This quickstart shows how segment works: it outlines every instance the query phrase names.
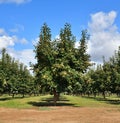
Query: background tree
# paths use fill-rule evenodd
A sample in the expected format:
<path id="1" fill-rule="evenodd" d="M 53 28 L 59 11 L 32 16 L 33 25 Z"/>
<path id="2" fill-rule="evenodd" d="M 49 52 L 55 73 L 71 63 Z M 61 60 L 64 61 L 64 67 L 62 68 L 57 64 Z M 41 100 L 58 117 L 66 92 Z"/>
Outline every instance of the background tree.
<path id="1" fill-rule="evenodd" d="M 115 53 L 108 61 L 105 61 L 104 57 L 103 60 L 103 65 L 98 66 L 96 70 L 92 71 L 94 70 L 89 71 L 90 74 L 89 74 L 92 80 L 92 89 L 95 96 L 96 96 L 96 93 L 102 93 L 104 98 L 105 98 L 106 95 L 104 94 L 109 93 L 116 93 L 119 97 L 120 93 L 120 68 L 119 70 L 120 66 L 120 47 L 117 52 L 116 50 Z"/>
<path id="2" fill-rule="evenodd" d="M 16 93 L 25 94 L 24 92 L 28 90 L 27 86 L 29 82 L 30 83 L 29 79 L 33 77 L 32 76 L 29 71 L 26 67 L 26 66 L 21 63 L 10 56 L 6 51 L 6 49 L 3 49 L 1 52 L 2 55 L 0 61 L 0 93 L 9 93 L 10 96 L 12 93 L 13 98 Z M 25 91 L 23 92 L 22 90 L 23 93 L 21 93 L 21 89 Z"/>
<path id="3" fill-rule="evenodd" d="M 89 66 L 91 66 L 90 60 L 90 56 L 91 55 L 87 54 L 87 41 L 89 40 L 89 36 L 87 32 L 87 30 L 83 30 L 81 36 L 80 43 L 79 41 L 80 46 L 78 47 L 76 56 L 78 60 L 79 63 L 77 67 L 77 70 L 82 71 L 80 72 L 85 73 Z"/>

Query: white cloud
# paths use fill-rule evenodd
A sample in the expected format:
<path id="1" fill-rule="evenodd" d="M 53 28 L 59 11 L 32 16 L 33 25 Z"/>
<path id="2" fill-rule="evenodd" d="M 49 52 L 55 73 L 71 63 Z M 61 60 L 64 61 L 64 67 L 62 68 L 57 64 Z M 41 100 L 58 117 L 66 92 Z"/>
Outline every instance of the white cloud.
<path id="1" fill-rule="evenodd" d="M 28 68 L 29 69 L 30 69 L 29 64 L 30 62 L 35 63 L 36 63 L 35 55 L 33 51 L 33 49 L 26 49 L 19 51 L 17 51 L 13 49 L 8 49 L 9 54 L 17 60 L 19 60 L 22 64 L 23 62 L 25 66 L 26 65 Z"/>
<path id="2" fill-rule="evenodd" d="M 114 24 L 115 17 L 116 19 L 117 13 L 114 11 L 112 11 L 108 13 L 100 12 L 96 13 L 91 15 L 91 21 L 92 22 L 88 23 L 89 27 L 90 28 L 92 32 L 107 30 L 111 28 L 112 29 L 116 28 L 114 27 L 116 26 L 112 24 Z"/>
<path id="3" fill-rule="evenodd" d="M 7 48 L 9 46 L 14 46 L 17 39 L 17 37 L 15 36 L 11 36 L 11 37 L 6 35 L 2 35 L 1 37 L 0 35 L 0 49 L 5 48 Z"/>
<path id="4" fill-rule="evenodd" d="M 75 48 L 78 48 L 80 45 L 79 41 L 76 41 L 75 44 Z"/>
<path id="5" fill-rule="evenodd" d="M 32 1 L 30 0 L 0 0 L 0 4 L 5 3 L 10 3 L 21 4 L 26 3 Z"/>
<path id="6" fill-rule="evenodd" d="M 9 36 L 11 35 L 8 35 L 4 29 L 0 28 L 0 49 L 5 48 L 9 48 L 7 47 L 12 46 L 12 48 L 15 44 L 16 43 L 26 44 L 29 42 L 24 38 L 19 38 L 15 35 Z"/>
<path id="7" fill-rule="evenodd" d="M 117 28 L 117 27 L 114 22 L 115 22 L 116 16 L 117 18 L 117 13 L 114 11 L 112 11 L 108 13 L 100 12 L 96 13 L 91 15 L 91 20 L 88 24 L 88 28 L 90 35 L 91 35 L 90 40 L 88 43 L 88 51 L 91 55 L 93 61 L 98 62 L 102 62 L 102 58 L 104 55 L 107 61 L 113 54 L 114 56 L 114 51 L 118 49 L 118 46 L 120 46 L 120 33 Z"/>
<path id="8" fill-rule="evenodd" d="M 34 54 L 33 49 L 27 49 L 19 51 L 16 51 L 14 45 L 15 47 L 16 43 L 18 43 L 23 44 L 23 45 L 28 43 L 28 41 L 24 38 L 19 38 L 15 35 L 12 36 L 8 35 L 4 29 L 0 29 L 0 51 L 2 48 L 6 48 L 9 54 L 16 59 L 28 66 L 29 66 L 29 62 L 35 63 L 34 62 Z"/>

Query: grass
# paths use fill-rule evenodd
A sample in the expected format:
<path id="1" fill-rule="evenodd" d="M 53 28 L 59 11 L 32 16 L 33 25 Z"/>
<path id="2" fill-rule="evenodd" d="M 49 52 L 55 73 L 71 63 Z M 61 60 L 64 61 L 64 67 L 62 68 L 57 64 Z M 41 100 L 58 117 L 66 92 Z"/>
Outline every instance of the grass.
<path id="1" fill-rule="evenodd" d="M 65 96 L 70 102 L 74 104 L 74 106 L 83 107 L 120 107 L 120 101 L 118 101 L 114 98 L 113 100 L 112 98 L 110 99 L 106 98 L 108 99 L 104 99 L 99 97 L 95 98 L 91 97 L 81 97 L 77 96 L 73 97 L 74 96 L 67 96 L 69 95 Z M 115 102 L 117 103 L 112 103 Z"/>
<path id="2" fill-rule="evenodd" d="M 13 108 L 17 108 L 21 109 L 26 108 L 34 108 L 36 107 L 40 109 L 38 110 L 51 110 L 50 106 L 53 106 L 54 105 L 52 96 L 50 95 L 42 96 L 32 97 L 28 97 L 22 98 L 18 96 L 18 97 L 13 98 L 9 96 L 5 95 L 0 97 L 0 107 Z M 57 102 L 57 106 L 67 106 L 84 107 L 115 107 L 120 108 L 120 101 L 118 99 L 120 98 L 114 98 L 116 97 L 107 98 L 105 101 L 103 98 L 97 97 L 96 99 L 94 98 L 83 97 L 77 96 L 62 95 L 60 98 L 60 101 Z"/>
<path id="3" fill-rule="evenodd" d="M 18 97 L 13 98 L 9 96 L 4 96 L 0 97 L 0 107 L 13 108 L 21 108 L 19 109 L 26 108 L 33 108 L 33 106 L 27 102 L 29 102 L 33 101 L 37 102 L 41 101 L 43 97 L 46 98 L 50 97 L 48 95 L 46 96 L 42 96 L 32 97 L 28 97 L 22 98 L 18 96 Z"/>

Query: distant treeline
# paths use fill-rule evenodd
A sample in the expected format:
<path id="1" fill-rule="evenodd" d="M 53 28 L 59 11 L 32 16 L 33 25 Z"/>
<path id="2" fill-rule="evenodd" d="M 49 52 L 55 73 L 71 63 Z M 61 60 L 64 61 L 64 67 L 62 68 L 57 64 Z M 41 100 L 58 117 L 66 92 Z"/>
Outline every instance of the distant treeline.
<path id="1" fill-rule="evenodd" d="M 1 53 L 0 66 L 0 94 L 6 94 L 6 93 L 10 95 L 12 94 L 13 98 L 15 94 L 22 94 L 23 96 L 23 98 L 26 93 L 31 93 L 34 89 L 34 79 L 32 75 L 30 73 L 26 66 L 25 67 L 23 63 L 21 63 L 10 56 L 6 51 L 6 49 L 2 49 Z"/>

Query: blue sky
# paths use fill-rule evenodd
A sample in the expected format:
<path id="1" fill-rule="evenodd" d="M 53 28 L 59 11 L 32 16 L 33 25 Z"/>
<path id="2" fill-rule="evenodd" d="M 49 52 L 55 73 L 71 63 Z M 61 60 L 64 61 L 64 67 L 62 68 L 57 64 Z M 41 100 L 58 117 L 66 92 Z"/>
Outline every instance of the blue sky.
<path id="1" fill-rule="evenodd" d="M 0 50 L 4 47 L 7 48 L 8 52 L 14 57 L 27 65 L 30 61 L 34 63 L 35 62 L 33 50 L 34 49 L 33 44 L 37 39 L 39 35 L 42 24 L 46 22 L 51 29 L 52 33 L 52 38 L 56 37 L 59 33 L 60 29 L 63 27 L 66 22 L 70 23 L 72 26 L 72 33 L 76 36 L 78 41 L 80 39 L 81 29 L 88 29 L 89 33 L 91 36 L 90 41 L 88 41 L 88 52 L 91 56 L 91 60 L 94 62 L 101 62 L 103 54 L 107 59 L 114 54 L 114 49 L 115 51 L 120 44 L 120 1 L 118 0 L 0 0 L 0 16 L 1 14 L 0 21 Z M 76 47 L 78 44 L 76 41 Z"/>

